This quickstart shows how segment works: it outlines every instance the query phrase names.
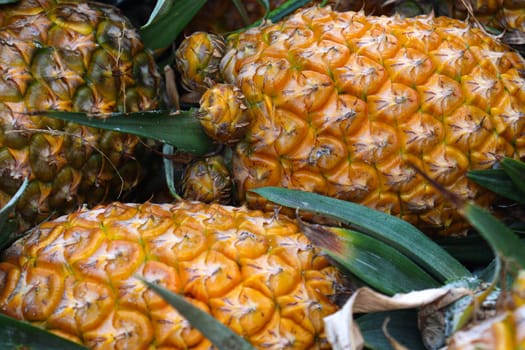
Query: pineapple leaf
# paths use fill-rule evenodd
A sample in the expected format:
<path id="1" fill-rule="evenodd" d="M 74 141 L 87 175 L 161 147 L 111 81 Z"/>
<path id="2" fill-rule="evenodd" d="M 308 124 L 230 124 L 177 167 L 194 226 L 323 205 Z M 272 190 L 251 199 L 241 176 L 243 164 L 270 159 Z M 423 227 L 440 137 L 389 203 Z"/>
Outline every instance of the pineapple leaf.
<path id="1" fill-rule="evenodd" d="M 168 157 L 164 157 L 163 162 L 164 167 L 166 184 L 171 195 L 178 200 L 182 198 L 178 195 L 174 181 L 175 177 L 175 173 L 172 161 Z M 163 148 L 163 155 L 172 155 L 174 150 L 173 146 L 164 143 Z"/>
<path id="2" fill-rule="evenodd" d="M 26 322 L 19 321 L 7 316 L 0 314 L 0 349 L 7 349 L 41 350 L 54 350 L 58 349 L 65 350 L 86 350 L 87 348 L 81 345 L 55 335 L 45 330 L 32 325 Z"/>
<path id="3" fill-rule="evenodd" d="M 491 248 L 487 243 L 485 239 L 478 234 L 474 233 L 465 236 L 457 237 L 455 236 L 439 237 L 434 240 L 451 255 L 463 263 L 478 266 L 484 266 L 490 263 L 494 258 L 494 254 Z"/>
<path id="4" fill-rule="evenodd" d="M 281 20 L 288 15 L 292 13 L 296 10 L 306 5 L 313 0 L 287 0 L 281 5 L 273 10 L 269 12 L 265 18 L 275 23 Z M 261 24 L 264 20 L 259 20 L 255 22 L 249 27 L 257 26 Z"/>
<path id="5" fill-rule="evenodd" d="M 403 220 L 388 214 L 365 207 L 361 205 L 313 193 L 276 187 L 267 187 L 252 190 L 256 193 L 278 204 L 285 206 L 319 214 L 347 223 L 390 245 L 417 263 L 430 273 L 441 282 L 455 280 L 471 275 L 470 271 L 438 245 L 412 225 Z"/>
<path id="6" fill-rule="evenodd" d="M 189 321 L 191 325 L 197 329 L 219 349 L 223 349 L 254 350 L 251 344 L 224 325 L 212 316 L 196 307 L 187 301 L 181 296 L 174 293 L 154 283 L 150 283 L 140 277 L 136 277 L 140 280 L 172 306 Z"/>
<path id="7" fill-rule="evenodd" d="M 301 226 L 303 231 L 312 243 L 324 249 L 326 254 L 364 282 L 382 293 L 390 295 L 431 288 L 439 287 L 440 283 L 434 279 L 418 265 L 394 248 L 368 235 L 352 230 L 302 223 Z"/>
<path id="8" fill-rule="evenodd" d="M 503 168 L 506 173 L 512 180 L 515 186 L 521 191 L 522 199 L 525 194 L 525 163 L 508 157 L 506 157 L 500 162 Z"/>
<path id="9" fill-rule="evenodd" d="M 414 310 L 400 310 L 398 311 L 379 312 L 367 314 L 357 318 L 356 322 L 360 329 L 364 339 L 366 348 L 373 350 L 384 350 L 393 349 L 382 330 L 382 326 L 387 318 L 389 321 L 386 327 L 391 336 L 400 340 L 407 347 L 412 350 L 424 350 L 425 348 L 421 340 L 421 335 L 418 330 L 417 319 L 417 312 Z"/>
<path id="10" fill-rule="evenodd" d="M 521 268 L 525 268 L 525 244 L 511 229 L 507 227 L 500 221 L 493 216 L 486 210 L 470 202 L 466 202 L 462 208 L 462 212 L 472 225 L 487 241 L 494 251 L 494 253 L 506 262 L 516 262 Z"/>
<path id="11" fill-rule="evenodd" d="M 506 170 L 499 168 L 501 169 L 472 170 L 467 173 L 467 178 L 488 189 L 502 196 L 522 204 L 525 204 L 525 196 L 515 184 L 505 171 Z"/>
<path id="12" fill-rule="evenodd" d="M 182 151 L 202 155 L 207 153 L 214 148 L 211 140 L 203 131 L 198 121 L 193 115 L 192 111 L 182 112 L 173 116 L 169 111 L 151 111 L 128 113 L 112 113 L 106 118 L 95 118 L 91 117 L 85 113 L 52 111 L 39 113 L 51 117 L 93 127 L 132 134 L 142 137 L 149 138 L 173 145 Z"/>
<path id="13" fill-rule="evenodd" d="M 160 17 L 163 15 L 173 6 L 174 0 L 157 0 L 157 1 L 153 10 L 151 13 L 147 22 L 143 27 L 147 27 L 155 21 Z"/>
<path id="14" fill-rule="evenodd" d="M 269 0 L 258 0 L 259 3 L 264 7 L 265 11 L 265 17 L 264 15 L 265 19 L 268 14 L 270 9 L 270 4 Z"/>
<path id="15" fill-rule="evenodd" d="M 245 26 L 250 24 L 250 20 L 245 6 L 241 0 L 231 0 L 235 6 L 240 15 L 241 18 Z"/>
<path id="16" fill-rule="evenodd" d="M 146 47 L 147 47 L 153 50 L 165 48 L 170 46 L 184 29 L 186 26 L 206 2 L 206 0 L 178 0 L 172 4 L 172 6 L 163 13 L 161 13 L 150 23 L 140 29 L 140 33 Z"/>
<path id="17" fill-rule="evenodd" d="M 3 208 L 0 208 L 0 250 L 7 246 L 12 241 L 13 237 L 13 231 L 16 231 L 16 229 L 10 229 L 8 223 L 8 219 L 9 215 L 14 208 L 18 200 L 22 196 L 29 183 L 29 181 L 26 177 L 20 187 L 15 194 Z"/>
<path id="18" fill-rule="evenodd" d="M 20 0 L 0 0 L 0 4 L 9 4 L 18 2 Z"/>

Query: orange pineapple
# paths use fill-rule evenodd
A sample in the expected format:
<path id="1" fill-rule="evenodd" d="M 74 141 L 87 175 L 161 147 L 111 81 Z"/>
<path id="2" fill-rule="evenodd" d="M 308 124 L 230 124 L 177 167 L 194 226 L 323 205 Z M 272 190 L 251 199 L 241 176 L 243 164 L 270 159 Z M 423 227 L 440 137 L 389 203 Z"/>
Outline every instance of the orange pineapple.
<path id="1" fill-rule="evenodd" d="M 496 166 L 499 158 L 505 156 L 520 158 L 525 157 L 525 95 L 522 88 L 525 84 L 525 63 L 519 55 L 467 23 L 452 19 L 423 16 L 412 18 L 367 16 L 352 11 L 340 13 L 327 8 L 313 7 L 299 11 L 281 22 L 259 26 L 228 37 L 218 73 L 204 85 L 225 82 L 237 86 L 245 96 L 252 121 L 246 135 L 235 147 L 233 171 L 239 198 L 253 207 L 263 208 L 268 204 L 249 190 L 264 186 L 280 186 L 311 191 L 359 203 L 400 216 L 428 232 L 459 233 L 467 227 L 454 206 L 434 187 L 417 174 L 412 165 L 421 169 L 440 185 L 464 199 L 471 199 L 487 207 L 492 196 L 465 178 L 468 169 L 484 169 Z M 193 67 L 199 60 L 187 55 L 192 50 L 183 44 L 177 56 L 179 66 Z M 183 76 L 189 82 L 193 76 Z M 211 135 L 218 130 L 207 130 Z M 218 53 L 208 48 L 206 52 Z"/>
<path id="2" fill-rule="evenodd" d="M 232 196 L 232 187 L 233 185 L 229 170 L 224 159 L 220 154 L 202 159 L 198 159 L 186 166 L 182 181 L 182 194 L 183 199 L 201 201 L 207 203 L 212 203 L 231 204 Z"/>
<path id="3" fill-rule="evenodd" d="M 245 209 L 194 202 L 180 202 L 176 204 L 114 204 L 72 214 L 40 225 L 4 252 L 0 264 L 0 313 L 31 322 L 59 335 L 84 344 L 92 349 L 209 349 L 212 345 L 170 306 L 134 276 L 139 275 L 185 297 L 190 302 L 209 313 L 260 349 L 329 349 L 324 333 L 323 318 L 339 309 L 332 299 L 339 293 L 342 281 L 340 274 L 303 235 L 294 221 L 287 218 Z"/>

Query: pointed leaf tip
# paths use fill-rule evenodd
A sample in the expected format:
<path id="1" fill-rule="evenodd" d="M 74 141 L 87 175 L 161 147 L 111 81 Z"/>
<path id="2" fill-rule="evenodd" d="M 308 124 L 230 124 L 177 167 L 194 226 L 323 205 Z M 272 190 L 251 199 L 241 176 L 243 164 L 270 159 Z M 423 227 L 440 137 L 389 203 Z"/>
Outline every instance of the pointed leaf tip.
<path id="1" fill-rule="evenodd" d="M 326 216 L 351 225 L 365 232 L 370 236 L 388 244 L 417 263 L 429 272 L 441 282 L 460 279 L 472 275 L 469 270 L 437 244 L 411 224 L 401 219 L 385 213 L 354 203 L 309 192 L 278 187 L 262 187 L 251 191 L 277 204 L 288 207 Z"/>
<path id="2" fill-rule="evenodd" d="M 63 350 L 87 350 L 87 348 L 79 344 L 58 336 L 43 329 L 26 322 L 20 321 L 4 315 L 0 313 L 0 349 L 20 349 L 43 350 L 54 350 L 58 349 Z"/>
<path id="3" fill-rule="evenodd" d="M 233 349 L 242 350 L 255 350 L 253 346 L 244 339 L 216 319 L 211 315 L 203 311 L 184 299 L 185 298 L 172 292 L 154 283 L 148 281 L 139 276 L 135 277 L 140 280 L 156 293 L 158 294 L 188 320 L 193 327 L 197 329 L 220 350 L 229 350 Z"/>
<path id="4" fill-rule="evenodd" d="M 102 129 L 111 130 L 135 135 L 146 138 L 155 140 L 175 146 L 178 150 L 201 155 L 208 153 L 215 148 L 213 141 L 205 134 L 197 119 L 194 116 L 192 111 L 181 112 L 175 115 L 166 110 L 161 110 L 157 111 L 148 111 L 128 113 L 113 113 L 108 116 L 94 118 L 85 113 L 53 111 L 38 113 L 46 116 Z"/>

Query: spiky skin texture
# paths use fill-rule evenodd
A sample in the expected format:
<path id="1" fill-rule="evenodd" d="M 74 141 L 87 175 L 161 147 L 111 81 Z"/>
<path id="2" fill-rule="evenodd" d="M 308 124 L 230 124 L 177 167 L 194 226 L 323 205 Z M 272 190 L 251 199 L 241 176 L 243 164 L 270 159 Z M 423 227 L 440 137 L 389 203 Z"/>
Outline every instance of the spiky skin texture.
<path id="1" fill-rule="evenodd" d="M 146 51 L 137 33 L 126 18 L 113 8 L 77 1 L 23 0 L 13 5 L 1 5 L 0 17 L 0 207 L 5 205 L 25 178 L 30 178 L 29 186 L 17 205 L 16 213 L 22 228 L 57 214 L 62 214 L 84 203 L 94 204 L 112 198 L 136 185 L 140 174 L 140 166 L 136 158 L 138 137 L 82 126 L 41 116 L 36 112 L 51 110 L 87 112 L 94 115 L 120 111 L 136 111 L 156 108 L 159 102 L 160 78 L 151 55 Z"/>
<path id="2" fill-rule="evenodd" d="M 521 57 L 466 23 L 454 19 L 426 17 L 411 18 L 366 16 L 361 13 L 349 12 L 339 13 L 326 8 L 313 7 L 298 12 L 282 22 L 257 27 L 228 37 L 227 50 L 219 68 L 224 80 L 239 87 L 245 96 L 253 120 L 246 136 L 235 148 L 233 172 L 239 197 L 253 207 L 264 208 L 268 203 L 248 190 L 265 186 L 279 186 L 310 191 L 358 203 L 402 217 L 429 233 L 460 234 L 466 226 L 453 204 L 444 198 L 439 191 L 414 170 L 415 165 L 441 186 L 464 199 L 471 199 L 486 207 L 492 197 L 466 178 L 467 170 L 491 168 L 502 156 L 525 157 L 525 94 L 522 88 L 525 84 L 525 66 Z"/>
<path id="3" fill-rule="evenodd" d="M 200 108 L 197 116 L 205 132 L 213 139 L 226 144 L 233 144 L 238 142 L 246 133 L 250 126 L 251 121 L 250 114 L 247 110 L 244 97 L 240 89 L 236 86 L 229 84 L 216 84 L 204 92 L 200 100 Z"/>
<path id="4" fill-rule="evenodd" d="M 222 155 L 214 155 L 216 156 L 207 157 L 203 159 L 199 159 L 189 164 L 185 169 L 182 181 L 182 197 L 185 199 L 199 201 L 206 203 L 210 203 L 231 204 L 232 198 L 232 191 L 233 181 L 229 170 Z"/>
<path id="5" fill-rule="evenodd" d="M 193 92 L 193 91 L 202 93 L 220 79 L 218 67 L 221 59 L 224 53 L 224 41 L 221 36 L 204 32 L 195 32 L 184 40 L 178 48 L 175 57 L 177 69 L 180 73 L 182 86 L 188 91 Z"/>
<path id="6" fill-rule="evenodd" d="M 114 204 L 98 207 L 90 211 L 78 212 L 41 225 L 4 252 L 0 268 L 0 312 L 16 318 L 33 322 L 53 332 L 84 344 L 93 349 L 209 349 L 211 344 L 172 308 L 134 276 L 139 276 L 185 296 L 187 300 L 208 312 L 260 349 L 323 349 L 328 347 L 324 334 L 322 318 L 338 310 L 330 298 L 338 294 L 342 282 L 340 274 L 310 243 L 291 219 L 246 209 L 194 202 L 179 202 L 175 204 Z"/>

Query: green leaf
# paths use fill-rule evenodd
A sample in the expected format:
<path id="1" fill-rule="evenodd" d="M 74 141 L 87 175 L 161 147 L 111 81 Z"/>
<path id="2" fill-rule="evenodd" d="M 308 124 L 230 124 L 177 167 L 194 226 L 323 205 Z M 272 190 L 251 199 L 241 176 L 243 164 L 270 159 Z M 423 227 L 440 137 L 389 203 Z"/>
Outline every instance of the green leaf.
<path id="1" fill-rule="evenodd" d="M 494 251 L 499 257 L 507 262 L 516 262 L 521 268 L 525 268 L 525 244 L 511 229 L 507 227 L 500 221 L 493 216 L 486 210 L 467 201 L 462 209 L 463 213 L 472 226 L 485 238 Z"/>
<path id="2" fill-rule="evenodd" d="M 148 26 L 160 17 L 165 14 L 169 11 L 169 9 L 173 7 L 174 3 L 174 0 L 157 0 L 154 8 L 150 15 L 148 20 L 146 24 L 142 27 L 146 27 Z"/>
<path id="3" fill-rule="evenodd" d="M 326 254 L 367 284 L 381 292 L 390 295 L 431 288 L 439 287 L 440 283 L 434 279 L 426 272 L 411 260 L 392 247 L 374 238 L 359 232 L 342 228 L 327 227 L 320 225 L 313 225 L 302 223 L 301 227 L 303 231 L 313 244 L 325 250 Z"/>
<path id="4" fill-rule="evenodd" d="M 506 173 L 504 169 L 488 169 L 486 170 L 472 170 L 467 173 L 467 178 L 488 189 L 504 197 L 525 205 L 525 196 Z"/>
<path id="5" fill-rule="evenodd" d="M 43 329 L 37 327 L 25 322 L 19 321 L 7 316 L 0 314 L 0 349 L 12 349 L 35 350 L 86 350 L 86 347 L 57 336 Z"/>
<path id="6" fill-rule="evenodd" d="M 146 47 L 155 50 L 169 47 L 183 30 L 186 26 L 200 9 L 205 4 L 206 0 L 177 0 L 165 13 L 161 14 L 153 21 L 140 29 L 140 33 Z"/>
<path id="7" fill-rule="evenodd" d="M 512 180 L 516 187 L 521 191 L 522 197 L 525 196 L 525 163 L 508 157 L 506 157 L 500 162 L 503 168 L 506 173 Z"/>
<path id="8" fill-rule="evenodd" d="M 8 245 L 13 241 L 13 235 L 17 229 L 16 224 L 13 228 L 9 226 L 8 221 L 9 216 L 14 209 L 18 200 L 23 194 L 29 183 L 29 181 L 26 177 L 20 187 L 12 198 L 8 202 L 3 208 L 0 208 L 0 250 L 1 250 Z"/>
<path id="9" fill-rule="evenodd" d="M 246 8 L 241 0 L 231 0 L 239 13 L 242 20 L 245 26 L 246 26 L 250 24 L 250 22 L 249 16 L 246 10 Z"/>
<path id="10" fill-rule="evenodd" d="M 259 3 L 264 7 L 265 11 L 265 17 L 264 15 L 265 19 L 270 10 L 270 4 L 269 0 L 258 0 Z"/>
<path id="11" fill-rule="evenodd" d="M 470 234 L 464 237 L 441 237 L 434 240 L 451 255 L 462 263 L 470 265 L 483 266 L 490 263 L 494 258 L 494 254 L 491 248 L 483 237 L 475 233 Z"/>
<path id="12" fill-rule="evenodd" d="M 20 0 L 0 0 L 0 4 L 9 4 L 16 3 Z"/>
<path id="13" fill-rule="evenodd" d="M 400 310 L 396 311 L 380 312 L 367 314 L 357 318 L 356 322 L 360 329 L 364 339 L 366 348 L 374 350 L 386 350 L 393 349 L 382 331 L 382 327 L 387 317 L 389 321 L 386 327 L 390 335 L 411 350 L 426 350 L 421 340 L 421 335 L 418 330 L 417 317 L 417 311 L 413 310 Z"/>
<path id="14" fill-rule="evenodd" d="M 175 199 L 179 200 L 182 198 L 178 194 L 176 188 L 174 178 L 175 180 L 175 173 L 173 163 L 170 158 L 166 156 L 172 155 L 174 150 L 173 146 L 166 144 L 163 147 L 163 154 L 165 155 L 163 162 L 165 172 L 165 176 L 166 184 L 170 193 Z"/>
<path id="15" fill-rule="evenodd" d="M 213 142 L 203 131 L 198 121 L 193 115 L 191 111 L 173 115 L 166 111 L 151 111 L 128 113 L 113 113 L 104 118 L 96 118 L 88 116 L 86 113 L 68 112 L 51 111 L 40 113 L 43 115 L 76 123 L 93 127 L 127 133 L 171 144 L 181 151 L 202 155 L 210 152 L 213 148 Z"/>
<path id="16" fill-rule="evenodd" d="M 209 314 L 201 310 L 185 300 L 183 297 L 173 293 L 158 285 L 147 281 L 139 277 L 137 277 L 156 293 L 159 295 L 189 321 L 191 325 L 197 329 L 219 349 L 228 350 L 234 349 L 239 350 L 255 350 L 251 344 L 214 318 Z"/>
<path id="17" fill-rule="evenodd" d="M 276 187 L 267 187 L 254 190 L 252 191 L 278 204 L 285 206 L 319 214 L 347 223 L 390 245 L 401 253 L 410 258 L 421 266 L 441 282 L 459 279 L 471 275 L 470 271 L 450 255 L 442 248 L 409 223 L 394 216 L 353 203 L 307 192 Z"/>
<path id="18" fill-rule="evenodd" d="M 266 18 L 274 23 L 281 20 L 285 17 L 292 13 L 296 10 L 312 2 L 312 0 L 287 0 L 281 5 L 267 14 Z M 260 20 L 254 22 L 250 27 L 258 26 L 264 21 Z"/>

